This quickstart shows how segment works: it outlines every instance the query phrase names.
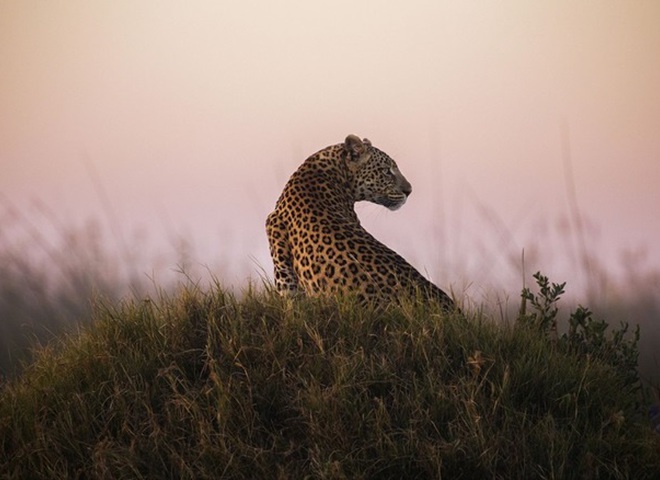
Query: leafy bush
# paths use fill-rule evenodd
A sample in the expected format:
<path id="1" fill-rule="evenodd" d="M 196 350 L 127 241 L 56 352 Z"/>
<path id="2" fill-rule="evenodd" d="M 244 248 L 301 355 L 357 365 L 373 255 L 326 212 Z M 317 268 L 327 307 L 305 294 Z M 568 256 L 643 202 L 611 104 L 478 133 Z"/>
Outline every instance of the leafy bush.
<path id="1" fill-rule="evenodd" d="M 557 340 L 557 347 L 570 354 L 575 354 L 583 358 L 596 358 L 614 368 L 625 380 L 625 387 L 634 391 L 641 389 L 641 383 L 637 372 L 639 352 L 640 327 L 636 327 L 632 338 L 627 337 L 629 326 L 626 322 L 622 322 L 620 328 L 608 331 L 609 325 L 603 320 L 595 320 L 591 311 L 587 308 L 580 305 L 568 318 L 568 331 Z M 560 284 L 550 283 L 547 277 L 538 272 L 532 276 L 536 279 L 539 291 L 535 296 L 528 288 L 523 288 L 521 311 L 518 319 L 520 323 L 535 327 L 549 338 L 557 339 L 557 318 L 558 310 L 557 303 L 564 292 L 565 282 Z M 526 307 L 528 300 L 535 311 L 527 314 Z"/>

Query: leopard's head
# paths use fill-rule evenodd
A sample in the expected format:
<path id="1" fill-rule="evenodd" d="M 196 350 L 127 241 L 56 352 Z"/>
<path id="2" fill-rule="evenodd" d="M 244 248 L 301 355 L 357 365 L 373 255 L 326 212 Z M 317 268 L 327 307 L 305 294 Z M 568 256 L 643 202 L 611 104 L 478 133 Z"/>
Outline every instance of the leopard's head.
<path id="1" fill-rule="evenodd" d="M 356 135 L 349 135 L 346 139 L 343 146 L 346 153 L 346 160 L 348 168 L 351 173 L 352 184 L 356 201 L 368 201 L 385 206 L 391 210 L 396 210 L 404 205 L 412 190 L 411 184 L 405 178 L 392 158 L 382 151 L 372 146 L 368 139 L 360 140 Z"/>

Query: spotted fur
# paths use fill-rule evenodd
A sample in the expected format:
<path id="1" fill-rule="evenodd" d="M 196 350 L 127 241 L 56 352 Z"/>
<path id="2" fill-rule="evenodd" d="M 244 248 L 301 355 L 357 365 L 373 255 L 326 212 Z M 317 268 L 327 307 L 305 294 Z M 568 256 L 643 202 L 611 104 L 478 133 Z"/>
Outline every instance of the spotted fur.
<path id="1" fill-rule="evenodd" d="M 404 204 L 413 189 L 389 156 L 372 145 L 367 139 L 361 140 L 356 135 L 349 135 L 343 143 L 325 148 L 307 159 L 290 178 L 273 211 L 267 218 L 266 226 L 274 268 L 276 288 L 281 292 L 303 292 L 307 294 L 342 293 L 354 293 L 362 300 L 383 304 L 406 295 L 410 296 L 420 294 L 437 299 L 447 309 L 453 308 L 453 303 L 447 294 L 430 282 L 398 254 L 377 240 L 362 227 L 354 209 L 355 202 L 365 200 L 396 210 Z"/>

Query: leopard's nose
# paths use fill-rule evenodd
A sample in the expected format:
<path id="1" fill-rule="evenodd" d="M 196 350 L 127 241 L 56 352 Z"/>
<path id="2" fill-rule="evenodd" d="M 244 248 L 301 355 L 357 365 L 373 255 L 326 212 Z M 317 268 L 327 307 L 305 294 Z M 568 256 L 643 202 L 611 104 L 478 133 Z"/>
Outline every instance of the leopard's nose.
<path id="1" fill-rule="evenodd" d="M 405 180 L 402 186 L 401 185 L 401 190 L 406 196 L 410 196 L 410 195 L 412 192 L 412 187 L 410 183 L 406 181 Z"/>

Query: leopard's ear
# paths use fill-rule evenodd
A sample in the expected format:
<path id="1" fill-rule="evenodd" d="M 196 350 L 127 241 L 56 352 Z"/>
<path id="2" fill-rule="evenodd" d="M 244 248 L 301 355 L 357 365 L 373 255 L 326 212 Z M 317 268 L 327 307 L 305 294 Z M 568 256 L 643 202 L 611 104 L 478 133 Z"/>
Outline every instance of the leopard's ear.
<path id="1" fill-rule="evenodd" d="M 351 158 L 355 160 L 359 159 L 367 150 L 371 145 L 370 141 L 366 139 L 362 140 L 355 135 L 351 134 L 352 135 L 348 135 L 344 143 L 344 148 Z"/>

